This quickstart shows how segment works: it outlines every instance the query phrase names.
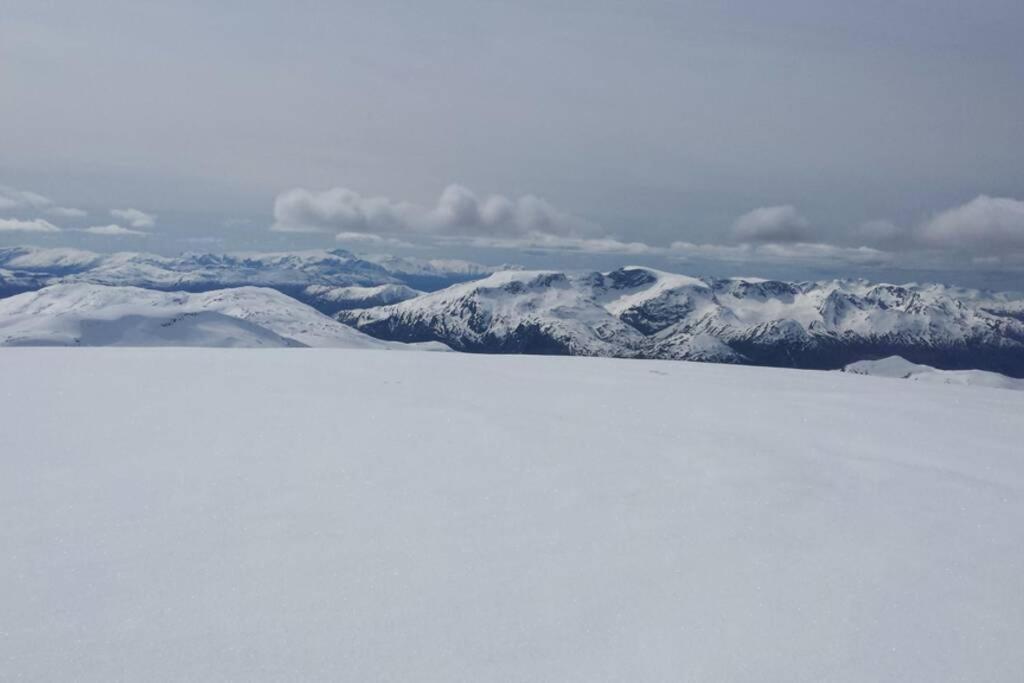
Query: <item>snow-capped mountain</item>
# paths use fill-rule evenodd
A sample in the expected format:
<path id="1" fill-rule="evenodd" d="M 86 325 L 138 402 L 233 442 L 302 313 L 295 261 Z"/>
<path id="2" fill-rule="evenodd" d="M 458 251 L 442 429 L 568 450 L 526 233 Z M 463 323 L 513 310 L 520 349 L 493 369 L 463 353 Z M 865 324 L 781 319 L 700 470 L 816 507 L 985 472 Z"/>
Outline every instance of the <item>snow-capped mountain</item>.
<path id="1" fill-rule="evenodd" d="M 401 285 L 422 289 L 434 289 L 492 273 L 493 269 L 463 261 L 429 261 L 407 258 L 375 256 L 361 257 L 342 249 L 271 253 L 188 253 L 173 257 L 133 252 L 102 254 L 74 249 L 48 249 L 33 247 L 0 248 L 0 296 L 6 296 L 54 284 L 83 283 L 195 292 L 250 285 L 273 288 L 314 305 L 320 300 L 316 297 L 306 300 L 304 292 L 310 286 L 333 288 Z"/>
<path id="2" fill-rule="evenodd" d="M 329 315 L 344 310 L 372 307 L 393 304 L 420 296 L 424 292 L 399 284 L 386 284 L 369 287 L 350 286 L 346 287 L 334 287 L 327 285 L 311 285 L 303 290 L 300 298 L 320 311 Z"/>
<path id="3" fill-rule="evenodd" d="M 843 280 L 798 283 L 752 279 L 701 279 L 638 267 L 626 267 L 607 273 L 570 274 L 557 272 L 509 271 L 384 307 L 338 312 L 337 318 L 381 339 L 408 341 L 439 340 L 458 350 L 487 352 L 548 353 L 699 360 L 828 369 L 838 369 L 853 361 L 897 355 L 943 368 L 978 368 L 1024 377 L 1024 323 L 1021 301 L 1008 295 L 953 289 L 938 285 L 895 285 Z"/>
<path id="4" fill-rule="evenodd" d="M 926 365 L 912 363 L 899 356 L 892 356 L 887 358 L 877 360 L 859 361 L 846 366 L 843 371 L 848 373 L 880 377 L 906 379 L 922 382 L 1019 390 L 1024 390 L 1024 379 L 1011 378 L 998 373 L 979 370 L 942 370 Z"/>
<path id="5" fill-rule="evenodd" d="M 0 300 L 0 346 L 76 345 L 85 346 L 201 346 L 224 347 L 277 347 L 298 346 L 384 349 L 399 346 L 375 339 L 322 314 L 294 299 L 269 288 L 244 287 L 200 293 L 168 292 L 130 287 L 114 287 L 90 284 L 67 284 L 51 286 Z"/>

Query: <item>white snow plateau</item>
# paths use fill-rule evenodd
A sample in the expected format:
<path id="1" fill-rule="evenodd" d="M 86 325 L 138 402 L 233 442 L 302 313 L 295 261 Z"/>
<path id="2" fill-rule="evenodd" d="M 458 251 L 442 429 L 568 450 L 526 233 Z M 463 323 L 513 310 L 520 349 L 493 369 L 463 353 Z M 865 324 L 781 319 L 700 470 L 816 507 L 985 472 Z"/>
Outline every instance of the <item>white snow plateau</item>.
<path id="1" fill-rule="evenodd" d="M 0 359 L 0 681 L 492 681 L 953 682 L 1018 683 L 1024 661 L 1024 394 L 981 387 L 894 381 L 851 374 L 651 360 L 385 352 L 353 349 L 3 348 Z M 226 314 L 223 305 L 196 308 Z"/>

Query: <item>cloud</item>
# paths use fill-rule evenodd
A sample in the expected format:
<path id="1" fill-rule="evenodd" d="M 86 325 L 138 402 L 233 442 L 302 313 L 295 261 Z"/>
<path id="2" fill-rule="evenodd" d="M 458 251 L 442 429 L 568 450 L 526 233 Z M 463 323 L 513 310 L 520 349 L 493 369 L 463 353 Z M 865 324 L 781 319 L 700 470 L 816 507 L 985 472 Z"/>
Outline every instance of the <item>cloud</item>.
<path id="1" fill-rule="evenodd" d="M 352 245 L 382 247 L 417 248 L 417 245 L 392 237 L 385 237 L 369 233 L 347 232 L 339 233 L 335 236 L 336 241 Z"/>
<path id="2" fill-rule="evenodd" d="M 347 188 L 335 188 L 320 192 L 314 192 L 300 187 L 279 194 L 275 199 L 274 208 L 275 222 L 271 229 L 282 232 L 322 232 L 365 233 L 398 232 L 409 229 L 415 210 L 410 206 L 382 197 L 365 197 Z"/>
<path id="3" fill-rule="evenodd" d="M 0 210 L 27 209 L 43 209 L 52 205 L 54 203 L 48 198 L 36 193 L 24 190 L 20 190 L 9 186 L 0 185 Z"/>
<path id="4" fill-rule="evenodd" d="M 466 187 L 453 184 L 446 188 L 427 218 L 427 228 L 440 233 L 471 235 L 512 236 L 542 235 L 568 237 L 600 237 L 603 230 L 596 224 L 561 210 L 539 197 L 529 194 L 513 200 L 501 195 L 491 195 L 482 200 Z"/>
<path id="5" fill-rule="evenodd" d="M 600 236 L 602 229 L 595 224 L 557 208 L 543 199 L 531 194 L 512 199 L 498 194 L 481 198 L 464 186 L 453 184 L 445 188 L 434 206 L 426 207 L 385 197 L 366 197 L 346 188 L 335 188 L 320 192 L 297 188 L 281 193 L 275 200 L 273 230 L 284 232 L 321 232 L 485 236 L 499 237 L 526 236 L 535 234 L 565 236 Z"/>
<path id="6" fill-rule="evenodd" d="M 149 233 L 124 227 L 116 224 L 112 224 L 101 226 L 93 226 L 83 229 L 82 232 L 95 235 L 108 236 L 147 236 Z"/>
<path id="7" fill-rule="evenodd" d="M 519 237 L 457 236 L 442 236 L 437 239 L 443 243 L 481 248 L 516 249 L 553 252 L 575 252 L 591 254 L 655 255 L 667 253 L 666 247 L 653 246 L 642 242 L 625 242 L 609 237 L 594 238 L 574 237 L 567 237 L 537 233 Z"/>
<path id="8" fill-rule="evenodd" d="M 905 229 L 888 220 L 873 220 L 860 224 L 853 232 L 853 237 L 863 244 L 877 246 L 884 246 L 891 247 L 905 243 L 910 237 L 909 232 Z"/>
<path id="9" fill-rule="evenodd" d="M 514 198 L 501 195 L 480 196 L 460 184 L 447 186 L 433 204 L 422 205 L 381 196 L 365 196 L 344 187 L 319 192 L 298 188 L 281 193 L 275 198 L 273 231 L 334 233 L 338 242 L 376 247 L 449 246 L 583 254 L 663 257 L 680 261 L 698 260 L 777 265 L 944 268 L 970 265 L 969 257 L 995 257 L 974 263 L 990 267 L 1024 263 L 1024 201 L 983 197 L 938 215 L 924 225 L 912 230 L 886 220 L 870 221 L 855 227 L 836 241 L 823 241 L 795 205 L 764 206 L 740 216 L 731 227 L 731 242 L 699 244 L 681 240 L 665 246 L 621 239 L 596 223 L 572 214 L 533 194 Z M 938 247 L 971 245 L 967 253 Z"/>
<path id="10" fill-rule="evenodd" d="M 61 232 L 60 228 L 46 220 L 38 218 L 29 220 L 11 219 L 0 218 L 0 232 L 13 232 L 17 231 L 24 232 L 50 233 Z"/>
<path id="11" fill-rule="evenodd" d="M 982 195 L 962 205 L 941 212 L 922 225 L 916 236 L 919 242 L 926 246 L 959 249 L 973 253 L 988 254 L 999 253 L 1008 250 L 1024 250 L 1024 201 L 1008 198 L 999 198 Z"/>
<path id="12" fill-rule="evenodd" d="M 69 218 L 82 217 L 88 214 L 83 210 L 69 207 L 55 206 L 53 201 L 49 198 L 37 193 L 8 186 L 0 185 L 0 210 L 11 210 L 20 211 L 27 210 L 44 211 L 51 215 Z"/>
<path id="13" fill-rule="evenodd" d="M 76 208 L 57 206 L 46 209 L 46 212 L 51 215 L 67 218 L 78 218 L 87 216 L 88 212 L 84 210 Z"/>
<path id="14" fill-rule="evenodd" d="M 811 242 L 810 223 L 791 205 L 761 207 L 747 213 L 737 219 L 732 226 L 732 236 L 740 242 L 767 242 L 780 243 Z"/>
<path id="15" fill-rule="evenodd" d="M 894 253 L 867 247 L 847 247 L 825 243 L 813 242 L 800 242 L 784 244 L 758 244 L 746 243 L 738 245 L 708 244 L 697 244 L 679 241 L 672 244 L 669 248 L 669 253 L 680 260 L 702 259 L 735 262 L 756 262 L 778 264 L 802 263 L 807 264 L 846 264 L 867 266 L 878 265 L 891 265 L 897 259 Z"/>
<path id="16" fill-rule="evenodd" d="M 114 209 L 110 210 L 110 215 L 127 223 L 134 228 L 147 229 L 155 227 L 156 215 L 150 214 L 134 208 L 127 208 L 125 209 Z"/>

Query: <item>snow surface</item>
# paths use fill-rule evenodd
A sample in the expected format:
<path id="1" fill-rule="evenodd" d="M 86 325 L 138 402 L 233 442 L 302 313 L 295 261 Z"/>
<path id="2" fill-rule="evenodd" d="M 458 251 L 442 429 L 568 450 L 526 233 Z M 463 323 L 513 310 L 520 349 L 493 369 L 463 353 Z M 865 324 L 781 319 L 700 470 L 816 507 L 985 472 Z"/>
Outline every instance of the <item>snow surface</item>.
<path id="1" fill-rule="evenodd" d="M 1024 393 L 887 380 L 839 373 L 655 361 L 334 350 L 108 349 L 18 349 L 0 349 L 0 680 L 687 681 L 1018 682 L 1024 667 Z"/>
<path id="2" fill-rule="evenodd" d="M 1024 390 L 1024 379 L 1015 379 L 998 373 L 978 370 L 942 370 L 927 365 L 913 363 L 899 356 L 893 356 L 882 359 L 861 361 L 845 366 L 844 372 L 865 375 L 905 379 L 934 383 L 967 385 L 1019 390 Z"/>

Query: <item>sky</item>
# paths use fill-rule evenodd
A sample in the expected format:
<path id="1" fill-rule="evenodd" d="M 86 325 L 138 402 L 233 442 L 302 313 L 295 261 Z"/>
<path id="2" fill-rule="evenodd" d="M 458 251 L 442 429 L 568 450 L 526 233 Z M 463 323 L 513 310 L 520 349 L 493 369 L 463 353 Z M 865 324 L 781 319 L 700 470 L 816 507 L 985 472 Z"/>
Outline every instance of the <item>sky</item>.
<path id="1" fill-rule="evenodd" d="M 0 27 L 0 242 L 171 253 L 187 250 L 345 248 L 569 268 L 642 263 L 694 274 L 901 277 L 1024 290 L 1024 4 L 1018 0 L 756 1 L 418 2 L 161 2 L 5 0 Z"/>

